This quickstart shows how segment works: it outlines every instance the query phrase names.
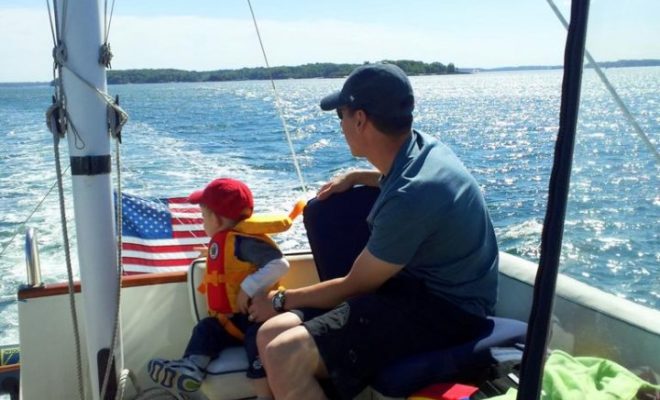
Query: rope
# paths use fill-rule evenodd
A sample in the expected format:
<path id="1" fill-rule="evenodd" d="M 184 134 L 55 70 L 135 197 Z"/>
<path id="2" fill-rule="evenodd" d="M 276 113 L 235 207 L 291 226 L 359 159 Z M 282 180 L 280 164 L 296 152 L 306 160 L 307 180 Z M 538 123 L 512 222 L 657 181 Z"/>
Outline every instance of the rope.
<path id="1" fill-rule="evenodd" d="M 169 400 L 174 399 L 183 400 L 188 399 L 173 393 L 162 387 L 151 387 L 143 391 L 139 385 L 136 377 L 134 373 L 127 369 L 123 369 L 120 375 L 117 394 L 114 400 L 119 400 L 124 398 L 126 386 L 129 380 L 135 389 L 137 394 L 133 398 L 133 400 L 154 400 L 158 399 Z"/>
<path id="2" fill-rule="evenodd" d="M 99 51 L 99 57 L 98 61 L 99 63 L 107 68 L 111 68 L 111 61 L 113 57 L 113 54 L 111 50 L 110 44 L 106 42 L 106 43 L 102 44 Z"/>
<path id="3" fill-rule="evenodd" d="M 138 393 L 141 391 L 137 383 L 137 381 L 133 372 L 125 368 L 120 374 L 118 385 L 118 390 L 115 397 L 115 400 L 123 399 L 124 397 L 126 385 L 129 379 L 133 385 L 136 389 Z M 103 395 L 100 399 L 104 399 Z"/>
<path id="4" fill-rule="evenodd" d="M 115 136 L 115 156 L 117 175 L 117 184 L 116 211 L 117 253 L 117 291 L 115 299 L 117 305 L 112 333 L 112 344 L 110 348 L 110 354 L 114 355 L 117 344 L 117 339 L 119 335 L 119 321 L 121 314 L 120 305 L 121 307 L 121 278 L 123 269 L 122 258 L 122 197 L 121 174 L 121 153 L 119 145 L 121 144 L 121 137 L 119 133 Z M 105 374 L 103 378 L 103 385 L 101 389 L 101 398 L 104 400 L 110 376 L 110 369 L 112 365 L 112 357 L 108 357 L 108 362 L 105 368 Z M 124 399 L 123 387 L 120 394 L 116 392 L 115 399 Z M 139 388 L 132 378 L 134 387 L 140 392 Z M 122 373 L 126 372 L 132 375 L 131 370 L 125 369 Z M 119 104 L 119 98 L 117 98 L 116 103 Z"/>
<path id="5" fill-rule="evenodd" d="M 110 342 L 110 353 L 105 367 L 101 389 L 101 398 L 104 399 L 110 378 L 110 373 L 117 343 L 117 339 L 119 335 L 119 318 L 121 314 L 120 306 L 121 304 L 121 274 L 122 270 L 121 255 L 121 175 L 120 168 L 121 164 L 119 146 L 119 140 L 115 144 L 115 157 L 117 168 L 117 193 L 116 208 L 117 210 L 116 221 L 118 241 L 117 248 L 117 291 L 115 295 L 115 301 L 116 309 L 112 332 L 112 338 Z"/>
<path id="6" fill-rule="evenodd" d="M 141 387 L 139 386 L 138 381 L 134 373 L 128 369 L 124 369 L 120 374 L 118 385 L 118 391 L 115 397 L 115 400 L 119 400 L 124 398 L 125 394 L 126 384 L 130 381 L 137 393 L 133 398 L 133 400 L 148 400 L 163 399 L 167 400 L 172 399 L 184 399 L 183 397 L 174 394 L 162 387 L 152 387 L 143 391 Z"/>
<path id="7" fill-rule="evenodd" d="M 119 144 L 122 142 L 121 137 L 121 130 L 128 120 L 128 115 L 119 105 L 119 96 L 116 96 L 114 101 L 108 105 L 107 113 L 108 129 L 109 133 L 111 137 L 116 139 Z"/>
<path id="8" fill-rule="evenodd" d="M 293 144 L 290 133 L 287 127 L 286 122 L 283 116 L 280 97 L 275 84 L 271 69 L 260 33 L 254 12 L 250 0 L 247 0 L 248 5 L 252 16 L 252 18 L 259 42 L 270 79 L 271 84 L 276 101 L 276 108 L 283 126 L 294 165 L 303 193 L 307 192 L 306 184 L 305 183 Z"/>
<path id="9" fill-rule="evenodd" d="M 68 117 L 66 110 L 66 99 L 61 79 L 61 68 L 66 59 L 66 49 L 60 40 L 65 32 L 68 1 L 63 0 L 63 13 L 61 25 L 58 16 L 57 8 L 53 2 L 54 20 L 49 20 L 54 41 L 53 58 L 54 56 L 53 73 L 56 84 L 54 103 L 48 111 L 48 125 L 53 134 L 57 180 L 65 256 L 67 270 L 69 303 L 74 335 L 79 398 L 84 400 L 84 383 L 83 379 L 80 337 L 75 301 L 75 293 L 67 227 L 61 165 L 59 150 L 59 141 L 67 127 L 67 120 L 71 121 L 71 126 L 75 133 L 74 145 L 78 145 L 79 136 L 72 121 Z M 52 18 L 50 11 L 50 3 L 46 2 L 50 13 L 48 18 Z"/>
<path id="10" fill-rule="evenodd" d="M 585 56 L 594 68 L 598 76 L 621 110 L 628 121 L 632 126 L 637 134 L 655 157 L 656 162 L 660 162 L 660 154 L 649 138 L 642 129 L 617 92 L 588 50 L 585 49 Z M 547 0 L 550 7 L 566 29 L 568 29 L 568 24 L 566 20 L 559 9 L 558 9 L 553 0 Z"/>
<path id="11" fill-rule="evenodd" d="M 103 43 L 99 51 L 99 63 L 107 68 L 111 68 L 111 61 L 113 56 L 110 45 L 108 41 L 111 23 L 114 9 L 115 1 L 113 0 L 110 13 L 110 18 L 108 22 L 108 2 L 109 1 L 105 0 L 104 13 L 104 38 Z"/>
<path id="12" fill-rule="evenodd" d="M 114 116 L 108 118 L 112 122 L 108 124 L 108 129 L 111 136 L 116 137 L 120 136 L 120 133 L 124 125 L 128 120 L 128 115 L 115 101 L 111 96 L 104 92 L 103 92 L 79 74 L 68 65 L 64 64 L 62 67 L 66 68 L 83 83 L 97 93 L 110 109 L 109 112 L 114 114 Z M 80 138 L 74 125 L 67 113 L 68 119 L 77 138 L 82 142 L 82 138 Z"/>
<path id="13" fill-rule="evenodd" d="M 65 255 L 68 281 L 68 289 L 70 308 L 73 326 L 73 331 L 75 343 L 76 359 L 76 368 L 79 385 L 79 393 L 80 399 L 84 399 L 84 383 L 82 373 L 82 363 L 80 347 L 81 347 L 79 329 L 75 303 L 75 290 L 73 280 L 73 274 L 71 262 L 66 216 L 61 167 L 60 165 L 59 142 L 59 136 L 54 134 L 54 147 L 56 163 L 57 182 L 59 194 L 59 199 L 63 237 Z"/>
<path id="14" fill-rule="evenodd" d="M 107 387 L 109 382 L 111 369 L 116 347 L 118 343 L 121 311 L 121 286 L 123 265 L 122 260 L 122 196 L 121 173 L 121 154 L 120 150 L 121 138 L 121 130 L 128 119 L 127 113 L 119 107 L 119 100 L 118 96 L 112 101 L 107 94 L 100 92 L 95 86 L 91 85 L 96 91 L 102 95 L 108 106 L 107 112 L 108 130 L 111 136 L 116 139 L 115 144 L 116 176 L 117 191 L 116 206 L 117 264 L 117 288 L 115 300 L 116 311 L 113 324 L 113 333 L 111 341 L 110 351 L 105 370 L 101 391 L 101 399 L 105 399 Z M 99 63 L 107 68 L 111 68 L 111 60 L 113 56 L 108 41 L 115 2 L 113 0 L 109 20 L 107 18 L 107 11 L 108 1 L 105 0 L 104 15 L 104 42 L 100 49 Z M 140 391 L 130 370 L 124 369 L 120 375 L 120 388 L 115 395 L 115 399 L 123 399 L 126 380 L 125 376 L 131 377 L 134 387 Z"/>

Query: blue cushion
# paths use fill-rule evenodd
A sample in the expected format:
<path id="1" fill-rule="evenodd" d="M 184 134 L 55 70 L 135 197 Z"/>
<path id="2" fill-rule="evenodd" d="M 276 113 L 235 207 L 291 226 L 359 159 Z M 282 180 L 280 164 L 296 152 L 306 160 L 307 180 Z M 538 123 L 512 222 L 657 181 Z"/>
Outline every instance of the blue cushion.
<path id="1" fill-rule="evenodd" d="M 474 340 L 452 347 L 408 357 L 383 369 L 373 382 L 372 387 L 385 396 L 396 397 L 404 397 L 432 383 L 445 382 L 455 379 L 463 372 L 487 366 L 493 362 L 489 352 L 492 347 L 505 347 L 524 342 L 527 326 L 524 322 L 505 318 L 489 317 L 492 324 Z"/>

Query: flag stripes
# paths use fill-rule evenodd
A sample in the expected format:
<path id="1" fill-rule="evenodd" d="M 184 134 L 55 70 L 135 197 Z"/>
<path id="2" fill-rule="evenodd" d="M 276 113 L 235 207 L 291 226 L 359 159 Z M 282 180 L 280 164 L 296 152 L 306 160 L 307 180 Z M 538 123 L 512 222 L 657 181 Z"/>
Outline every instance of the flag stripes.
<path id="1" fill-rule="evenodd" d="M 124 274 L 185 271 L 193 260 L 199 256 L 200 250 L 207 245 L 209 239 L 203 229 L 203 221 L 199 206 L 186 203 L 186 198 L 152 199 L 142 198 L 132 195 L 122 194 L 122 262 Z"/>

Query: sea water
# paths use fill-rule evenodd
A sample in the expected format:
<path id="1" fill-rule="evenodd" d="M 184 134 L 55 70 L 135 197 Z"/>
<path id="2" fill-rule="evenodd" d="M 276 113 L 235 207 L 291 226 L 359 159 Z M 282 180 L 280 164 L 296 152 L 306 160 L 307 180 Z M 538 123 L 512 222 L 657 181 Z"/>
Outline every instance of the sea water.
<path id="1" fill-rule="evenodd" d="M 288 211 L 298 197 L 309 197 L 329 178 L 350 169 L 369 167 L 366 161 L 352 157 L 343 138 L 336 114 L 319 110 L 319 99 L 342 85 L 341 79 L 276 80 L 276 93 L 267 81 L 125 85 L 109 86 L 109 93 L 120 96 L 120 102 L 131 118 L 122 133 L 121 174 L 123 191 L 136 195 L 161 197 L 184 196 L 218 176 L 232 176 L 248 182 L 255 194 L 256 211 Z M 414 126 L 449 144 L 477 179 L 486 197 L 501 249 L 537 263 L 555 140 L 558 131 L 562 71 L 542 71 L 415 77 L 411 79 L 417 97 Z M 561 261 L 562 272 L 603 290 L 656 309 L 660 308 L 659 266 L 660 200 L 658 164 L 624 117 L 592 69 L 586 70 Z M 50 191 L 56 181 L 53 139 L 46 127 L 44 114 L 51 101 L 52 86 L 0 86 L 0 267 L 0 344 L 18 343 L 17 288 L 26 281 L 23 244 L 25 226 L 36 228 L 44 281 L 57 282 L 67 280 L 57 189 Z M 639 124 L 657 148 L 660 123 L 660 67 L 613 69 L 605 71 Z M 64 176 L 67 224 L 71 238 L 74 275 L 78 274 L 70 173 Z M 292 231 L 275 237 L 285 251 L 308 248 L 302 224 L 297 223 Z M 282 123 L 286 124 L 307 191 L 302 191 Z M 68 166 L 68 147 L 65 140 L 60 145 L 63 169 Z"/>

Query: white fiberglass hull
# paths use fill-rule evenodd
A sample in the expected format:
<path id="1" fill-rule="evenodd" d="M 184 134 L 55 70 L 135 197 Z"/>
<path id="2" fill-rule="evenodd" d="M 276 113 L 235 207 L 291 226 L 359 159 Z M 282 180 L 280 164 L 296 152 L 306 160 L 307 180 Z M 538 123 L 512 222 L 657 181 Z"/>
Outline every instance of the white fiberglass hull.
<path id="1" fill-rule="evenodd" d="M 647 308 L 609 294 L 561 275 L 558 281 L 553 319 L 554 323 L 550 346 L 554 349 L 561 349 L 575 355 L 588 355 L 609 358 L 631 369 L 645 366 L 660 372 L 660 360 L 657 356 L 657 350 L 660 346 L 660 311 Z M 188 292 L 190 287 L 183 272 L 125 278 L 121 297 L 123 337 L 125 367 L 134 372 L 142 389 L 152 385 L 146 373 L 146 362 L 153 357 L 180 357 L 194 325 L 194 318 Z M 21 395 L 23 399 L 62 398 L 75 398 L 78 392 L 68 298 L 63 285 L 41 289 L 31 289 L 20 292 L 19 313 L 21 352 Z M 536 265 L 502 252 L 500 265 L 501 275 L 497 315 L 525 320 L 529 313 Z M 315 281 L 317 277 L 311 255 L 289 256 L 292 266 L 286 285 L 291 287 Z M 236 398 L 236 390 L 227 387 L 226 392 L 214 393 L 214 397 L 224 399 Z M 369 398 L 378 394 L 364 392 L 360 398 Z M 127 391 L 129 397 L 133 390 L 129 383 Z M 89 393 L 89 381 L 84 385 Z"/>

